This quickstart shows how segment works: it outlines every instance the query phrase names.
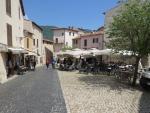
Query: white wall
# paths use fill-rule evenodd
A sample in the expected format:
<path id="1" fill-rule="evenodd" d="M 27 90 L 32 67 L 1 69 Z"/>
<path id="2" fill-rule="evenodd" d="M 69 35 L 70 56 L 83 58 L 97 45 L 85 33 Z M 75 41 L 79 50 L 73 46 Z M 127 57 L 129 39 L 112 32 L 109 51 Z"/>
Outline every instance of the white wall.
<path id="1" fill-rule="evenodd" d="M 24 30 L 29 31 L 27 32 L 33 33 L 33 31 L 32 22 L 29 20 L 25 20 L 24 18 Z"/>
<path id="2" fill-rule="evenodd" d="M 18 0 L 11 0 L 11 17 L 8 16 L 6 12 L 6 0 L 0 0 L 0 28 L 1 28 L 0 32 L 1 36 L 0 43 L 7 44 L 7 23 L 11 25 L 12 27 L 12 34 L 13 46 L 16 47 L 21 47 L 21 43 L 20 43 L 21 41 L 19 37 L 23 37 L 23 15 L 21 9 L 20 1 Z M 21 19 L 19 19 L 19 8 L 20 6 Z"/>
<path id="3" fill-rule="evenodd" d="M 55 44 L 54 45 L 55 52 L 59 52 L 64 46 L 67 47 L 65 46 L 72 47 L 73 47 L 73 44 L 72 39 L 77 37 L 79 35 L 78 32 L 74 31 L 75 30 L 71 30 L 67 29 L 69 30 L 65 29 L 57 29 L 59 30 L 54 30 L 54 34 L 53 39 Z M 58 38 L 58 44 L 56 44 L 56 38 Z M 71 35 L 69 35 L 69 32 L 71 32 Z M 62 32 L 64 34 L 62 37 Z M 74 32 L 74 37 L 73 35 Z"/>
<path id="4" fill-rule="evenodd" d="M 12 27 L 12 41 L 13 47 L 22 47 L 22 42 L 21 44 L 22 38 L 19 37 L 23 37 L 23 16 L 21 8 L 20 1 L 18 0 L 11 0 L 11 16 L 8 16 L 6 12 L 6 0 L 0 0 L 0 43 L 8 45 L 7 42 L 7 24 L 10 24 Z M 2 82 L 6 81 L 7 77 L 6 72 L 6 65 L 7 53 L 0 53 L 0 68 L 1 66 L 0 73 L 0 82 Z M 19 17 L 19 7 L 20 9 L 20 20 Z"/>
<path id="5" fill-rule="evenodd" d="M 65 30 L 65 45 L 66 47 L 68 43 L 68 47 L 73 47 L 73 43 L 72 39 L 76 38 L 78 36 L 78 32 L 77 32 L 70 30 Z M 69 32 L 71 32 L 71 35 L 69 35 Z M 73 35 L 74 32 L 74 37 Z"/>
<path id="6" fill-rule="evenodd" d="M 38 64 L 40 64 L 40 58 L 43 57 L 43 36 L 42 32 L 38 27 L 33 24 L 33 39 L 35 39 L 35 47 L 33 44 L 33 52 L 36 52 L 36 54 L 38 49 L 38 51 L 40 55 L 41 56 L 37 56 L 38 60 Z M 38 48 L 37 45 L 37 38 L 38 40 Z"/>
<path id="7" fill-rule="evenodd" d="M 7 57 L 6 53 L 0 53 L 0 69 L 1 67 L 0 72 L 0 83 L 5 82 L 7 79 L 6 64 L 6 61 Z"/>
<path id="8" fill-rule="evenodd" d="M 63 29 L 61 30 L 54 30 L 53 34 L 54 32 L 53 37 L 54 43 L 56 43 L 56 38 L 58 38 L 58 43 L 64 43 L 65 41 L 65 36 L 66 35 L 62 36 L 62 33 L 65 33 L 65 30 Z"/>

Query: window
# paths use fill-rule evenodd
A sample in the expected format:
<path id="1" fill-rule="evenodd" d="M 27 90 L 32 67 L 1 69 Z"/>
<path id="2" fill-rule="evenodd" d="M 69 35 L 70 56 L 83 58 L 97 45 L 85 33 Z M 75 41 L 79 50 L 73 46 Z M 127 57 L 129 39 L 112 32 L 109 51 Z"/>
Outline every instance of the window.
<path id="1" fill-rule="evenodd" d="M 27 38 L 27 48 L 29 48 L 29 38 Z"/>
<path id="2" fill-rule="evenodd" d="M 10 17 L 11 15 L 11 0 L 6 0 L 6 12 Z"/>
<path id="3" fill-rule="evenodd" d="M 73 40 L 73 44 L 77 43 L 76 42 L 76 40 Z"/>
<path id="4" fill-rule="evenodd" d="M 35 39 L 33 39 L 33 44 L 35 47 Z"/>
<path id="5" fill-rule="evenodd" d="M 74 37 L 74 32 L 73 35 Z"/>
<path id="6" fill-rule="evenodd" d="M 87 40 L 84 40 L 84 46 L 87 46 Z"/>
<path id="7" fill-rule="evenodd" d="M 58 38 L 56 38 L 56 43 L 58 43 Z"/>
<path id="8" fill-rule="evenodd" d="M 73 41 L 74 44 L 78 44 L 78 40 L 76 39 L 74 40 Z"/>
<path id="9" fill-rule="evenodd" d="M 99 41 L 98 37 L 97 39 L 96 37 L 96 43 L 100 42 Z"/>
<path id="10" fill-rule="evenodd" d="M 39 46 L 38 39 L 37 40 L 37 48 Z"/>
<path id="11" fill-rule="evenodd" d="M 19 15 L 19 19 L 21 19 L 20 10 L 20 6 L 18 10 Z"/>
<path id="12" fill-rule="evenodd" d="M 8 24 L 7 25 L 7 42 L 8 46 L 10 46 L 11 48 L 12 44 L 12 26 Z"/>
<path id="13" fill-rule="evenodd" d="M 64 33 L 62 33 L 62 36 L 64 36 Z"/>
<path id="14" fill-rule="evenodd" d="M 37 48 L 37 54 L 39 54 L 39 50 Z"/>
<path id="15" fill-rule="evenodd" d="M 93 38 L 93 43 L 95 43 L 95 38 Z"/>
<path id="16" fill-rule="evenodd" d="M 71 36 L 71 32 L 69 32 L 69 36 Z"/>
<path id="17" fill-rule="evenodd" d="M 78 44 L 78 40 L 76 40 L 76 44 Z"/>
<path id="18" fill-rule="evenodd" d="M 68 42 L 66 42 L 66 46 L 68 46 Z"/>

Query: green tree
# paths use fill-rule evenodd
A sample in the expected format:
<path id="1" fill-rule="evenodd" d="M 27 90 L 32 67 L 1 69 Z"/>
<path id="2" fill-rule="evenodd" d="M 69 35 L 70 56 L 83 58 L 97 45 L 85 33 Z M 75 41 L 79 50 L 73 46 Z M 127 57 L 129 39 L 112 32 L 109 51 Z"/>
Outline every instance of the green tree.
<path id="1" fill-rule="evenodd" d="M 117 16 L 113 17 L 113 21 L 111 25 L 109 26 L 108 31 L 108 38 L 110 38 L 110 40 L 108 44 L 107 43 L 108 47 L 109 47 L 116 50 L 116 51 L 125 50 L 132 51 L 133 53 L 133 55 L 136 59 L 135 66 L 135 70 L 132 84 L 135 85 L 136 83 L 137 76 L 138 72 L 138 67 L 140 59 L 146 56 L 150 53 L 150 0 L 127 0 L 129 1 L 125 1 L 122 5 L 121 10 L 122 11 L 118 12 Z"/>

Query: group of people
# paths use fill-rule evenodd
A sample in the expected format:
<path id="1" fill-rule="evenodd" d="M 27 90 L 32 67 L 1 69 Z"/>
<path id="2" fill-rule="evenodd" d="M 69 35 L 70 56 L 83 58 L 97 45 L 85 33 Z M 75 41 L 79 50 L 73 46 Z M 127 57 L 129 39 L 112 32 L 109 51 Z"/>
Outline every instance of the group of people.
<path id="1" fill-rule="evenodd" d="M 36 66 L 36 59 L 34 57 L 34 59 L 27 57 L 25 61 L 25 64 L 29 71 L 30 70 L 35 70 Z"/>
<path id="2" fill-rule="evenodd" d="M 77 70 L 82 71 L 95 72 L 93 73 L 98 72 L 96 73 L 101 72 L 109 72 L 109 73 L 115 69 L 119 68 L 120 65 L 124 65 L 123 64 L 122 62 L 105 62 L 101 59 L 93 58 L 81 58 L 77 59 L 69 58 L 65 58 L 62 60 L 57 60 L 60 61 L 56 63 L 59 63 L 59 69 L 62 70 L 68 71 L 71 70 Z"/>
<path id="3" fill-rule="evenodd" d="M 46 65 L 47 69 L 48 69 L 50 65 L 51 65 L 54 70 L 56 61 L 52 58 L 51 59 L 47 59 L 46 61 Z"/>

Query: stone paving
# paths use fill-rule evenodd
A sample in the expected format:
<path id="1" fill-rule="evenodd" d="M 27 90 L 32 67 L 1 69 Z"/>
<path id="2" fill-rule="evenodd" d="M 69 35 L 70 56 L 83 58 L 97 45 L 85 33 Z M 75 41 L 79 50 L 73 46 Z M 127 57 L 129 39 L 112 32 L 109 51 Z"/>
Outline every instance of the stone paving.
<path id="1" fill-rule="evenodd" d="M 24 75 L 18 77 L 4 84 L 0 85 L 0 113 L 67 113 L 67 111 L 61 88 L 58 77 L 57 71 L 50 69 L 40 69 L 35 72 L 30 72 Z"/>
<path id="2" fill-rule="evenodd" d="M 131 88 L 130 86 L 117 82 L 112 76 L 96 75 L 80 74 L 77 72 L 66 72 L 58 71 L 59 75 L 59 77 L 63 91 L 64 96 L 67 106 L 68 112 L 73 113 L 150 113 L 150 93 L 144 91 L 140 88 Z"/>

